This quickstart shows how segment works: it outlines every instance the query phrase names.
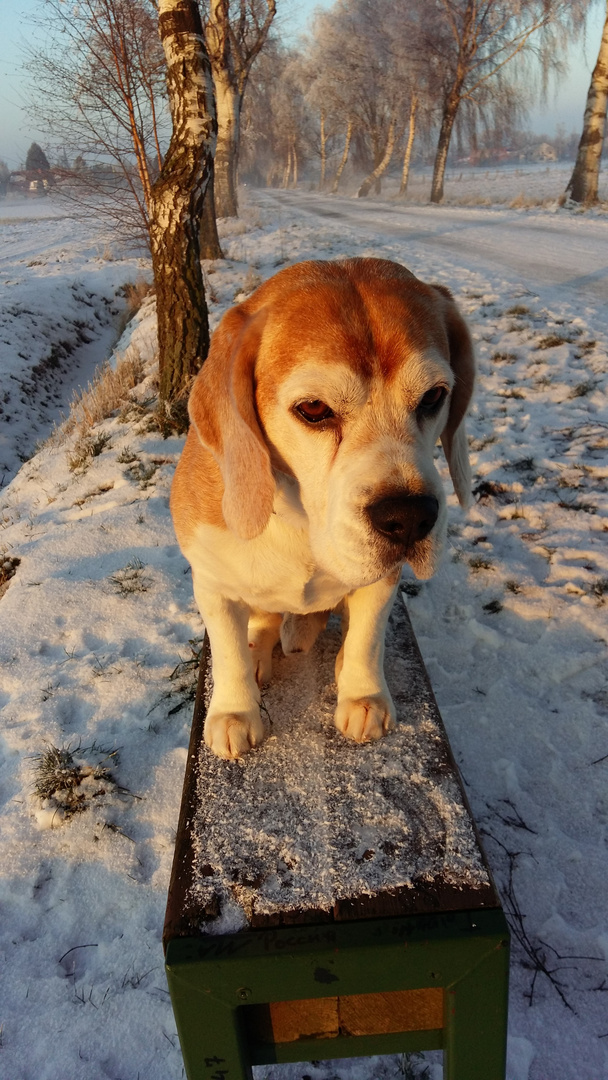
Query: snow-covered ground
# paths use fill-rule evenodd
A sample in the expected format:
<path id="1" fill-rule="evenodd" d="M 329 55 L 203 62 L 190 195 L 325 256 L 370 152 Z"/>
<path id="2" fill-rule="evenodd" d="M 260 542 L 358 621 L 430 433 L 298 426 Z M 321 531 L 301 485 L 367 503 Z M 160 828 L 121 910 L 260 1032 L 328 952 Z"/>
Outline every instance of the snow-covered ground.
<path id="1" fill-rule="evenodd" d="M 136 253 L 126 257 L 111 237 L 107 227 L 75 215 L 69 206 L 52 198 L 25 199 L 17 196 L 0 201 L 0 344 L 0 488 L 6 484 L 38 444 L 45 439 L 65 408 L 74 388 L 87 383 L 101 357 L 108 356 L 116 340 L 124 303 L 124 287 L 150 275 L 148 261 Z"/>
<path id="2" fill-rule="evenodd" d="M 492 233 L 492 259 L 465 245 L 439 245 L 431 216 L 422 228 L 415 209 L 335 201 L 336 218 L 316 215 L 311 198 L 250 194 L 243 220 L 226 231 L 227 261 L 207 266 L 213 326 L 237 294 L 293 260 L 372 254 L 400 260 L 421 277 L 449 285 L 472 324 L 481 372 L 469 428 L 476 497 L 473 509 L 464 515 L 450 495 L 450 552 L 439 575 L 422 584 L 405 574 L 410 613 L 513 932 L 508 1080 L 605 1080 L 608 1075 L 608 891 L 606 881 L 608 826 L 608 699 L 606 651 L 608 636 L 608 309 L 602 297 L 570 279 L 528 274 L 541 228 L 546 234 L 541 262 L 565 267 L 591 236 L 608 251 L 608 218 L 535 211 L 439 209 L 443 226 L 468 224 Z M 160 940 L 188 737 L 194 669 L 189 663 L 202 635 L 188 571 L 172 532 L 166 500 L 182 439 L 163 439 L 153 420 L 154 306 L 148 299 L 116 348 L 121 353 L 138 352 L 149 371 L 130 408 L 94 428 L 90 454 L 75 454 L 74 440 L 47 446 L 25 463 L 0 494 L 0 623 L 0 799 L 2 804 L 0 1070 L 9 1080 L 171 1080 L 184 1074 L 165 982 Z M 2 312 L 18 297 L 8 331 L 3 324 L 2 372 L 22 377 L 20 351 L 38 363 L 49 351 L 47 314 L 74 327 L 73 282 L 114 305 L 112 289 L 146 271 L 138 262 L 101 259 L 96 289 L 92 277 L 97 239 L 67 218 L 6 224 L 4 277 L 24 284 L 3 289 Z M 85 809 L 68 820 L 34 795 L 37 759 L 50 745 L 72 748 L 76 768 L 103 764 L 79 786 Z M 257 1080 L 374 1080 L 402 1075 L 441 1077 L 439 1064 L 392 1059 L 256 1069 Z M 29 430 L 33 388 L 16 418 L 0 417 L 6 468 L 35 441 Z M 93 315 L 89 358 L 101 360 L 107 347 Z M 509 236 L 516 236 L 522 259 L 515 269 Z"/>

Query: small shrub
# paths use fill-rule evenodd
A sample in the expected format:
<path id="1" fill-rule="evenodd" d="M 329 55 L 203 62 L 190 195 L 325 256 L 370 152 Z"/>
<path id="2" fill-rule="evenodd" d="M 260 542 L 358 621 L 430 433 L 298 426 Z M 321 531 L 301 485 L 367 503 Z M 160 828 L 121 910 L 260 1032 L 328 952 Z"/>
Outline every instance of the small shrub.
<path id="1" fill-rule="evenodd" d="M 142 593 L 147 591 L 152 583 L 151 579 L 144 576 L 144 564 L 136 555 L 125 567 L 118 571 L 113 575 L 109 579 L 115 587 L 118 594 L 124 596 L 136 593 Z"/>
<path id="2" fill-rule="evenodd" d="M 138 460 L 137 455 L 129 446 L 125 446 L 122 451 L 118 454 L 116 459 L 118 463 L 125 464 L 131 464 Z"/>

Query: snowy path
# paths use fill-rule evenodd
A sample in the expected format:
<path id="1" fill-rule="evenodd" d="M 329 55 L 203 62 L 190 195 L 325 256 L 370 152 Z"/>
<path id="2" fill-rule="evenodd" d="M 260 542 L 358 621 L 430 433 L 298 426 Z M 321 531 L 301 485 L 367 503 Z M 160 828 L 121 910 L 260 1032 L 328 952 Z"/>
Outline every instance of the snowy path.
<path id="1" fill-rule="evenodd" d="M 322 226 L 344 224 L 364 235 L 392 242 L 415 243 L 436 252 L 445 252 L 451 260 L 459 264 L 466 258 L 467 265 L 492 272 L 513 270 L 529 289 L 538 289 L 539 285 L 556 285 L 608 303 L 608 222 L 606 218 L 552 215 L 529 212 L 522 214 L 513 210 L 398 205 L 299 192 L 273 192 L 264 194 L 264 201 L 291 213 L 295 212 L 319 218 Z"/>

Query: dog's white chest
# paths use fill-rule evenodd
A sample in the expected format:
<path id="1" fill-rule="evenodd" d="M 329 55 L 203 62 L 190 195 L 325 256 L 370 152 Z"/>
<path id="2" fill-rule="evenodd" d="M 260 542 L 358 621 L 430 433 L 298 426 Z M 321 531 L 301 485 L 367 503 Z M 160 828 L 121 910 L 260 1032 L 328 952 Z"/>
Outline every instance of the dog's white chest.
<path id="1" fill-rule="evenodd" d="M 190 547 L 184 552 L 191 563 L 197 582 L 211 593 L 218 593 L 230 599 L 244 601 L 251 607 L 270 612 L 290 612 L 298 614 L 332 609 L 338 605 L 349 590 L 340 580 L 316 565 L 311 550 L 307 531 L 293 526 L 277 515 L 273 515 L 264 533 L 256 539 L 244 541 L 229 533 L 204 525 L 200 526 Z"/>

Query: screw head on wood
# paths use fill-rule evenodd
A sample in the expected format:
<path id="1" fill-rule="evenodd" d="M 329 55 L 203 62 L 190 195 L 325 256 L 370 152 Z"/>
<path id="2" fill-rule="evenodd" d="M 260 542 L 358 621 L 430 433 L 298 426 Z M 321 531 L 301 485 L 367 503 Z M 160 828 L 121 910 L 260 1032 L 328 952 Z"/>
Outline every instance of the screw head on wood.
<path id="1" fill-rule="evenodd" d="M 236 990 L 237 997 L 241 1000 L 247 1000 L 251 996 L 252 992 L 250 988 L 242 987 Z"/>

